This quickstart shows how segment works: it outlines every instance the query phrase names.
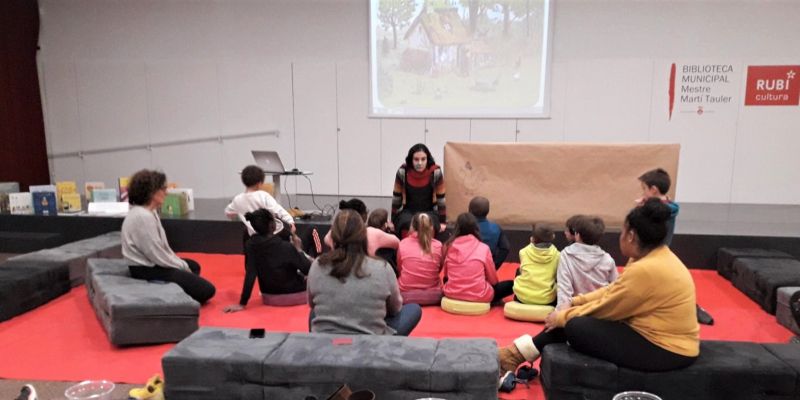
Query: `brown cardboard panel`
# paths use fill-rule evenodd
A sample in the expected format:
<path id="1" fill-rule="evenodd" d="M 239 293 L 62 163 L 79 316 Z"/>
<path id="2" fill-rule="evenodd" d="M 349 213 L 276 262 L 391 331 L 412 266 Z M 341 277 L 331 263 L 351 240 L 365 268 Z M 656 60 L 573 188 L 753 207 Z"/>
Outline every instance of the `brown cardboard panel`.
<path id="1" fill-rule="evenodd" d="M 471 198 L 480 195 L 488 198 L 491 203 L 490 219 L 502 224 L 530 224 L 536 222 L 548 222 L 562 227 L 566 219 L 575 214 L 588 214 L 601 216 L 608 227 L 620 228 L 626 214 L 635 204 L 634 200 L 642 196 L 638 176 L 650 169 L 661 167 L 669 173 L 673 182 L 669 196 L 674 199 L 680 148 L 680 144 L 594 144 L 572 143 L 500 143 L 448 142 L 445 147 L 444 165 L 448 219 L 453 221 L 459 213 L 466 212 Z"/>

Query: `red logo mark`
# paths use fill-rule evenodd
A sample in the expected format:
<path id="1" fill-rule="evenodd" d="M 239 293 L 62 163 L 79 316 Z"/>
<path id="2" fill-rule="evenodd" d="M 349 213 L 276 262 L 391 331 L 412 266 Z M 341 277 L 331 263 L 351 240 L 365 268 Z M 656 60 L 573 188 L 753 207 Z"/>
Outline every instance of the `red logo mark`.
<path id="1" fill-rule="evenodd" d="M 797 81 L 797 74 L 800 73 L 800 66 L 796 65 L 789 65 L 785 66 L 748 66 L 747 83 L 746 87 L 745 106 L 782 106 L 786 105 L 793 106 L 800 104 L 800 82 Z"/>

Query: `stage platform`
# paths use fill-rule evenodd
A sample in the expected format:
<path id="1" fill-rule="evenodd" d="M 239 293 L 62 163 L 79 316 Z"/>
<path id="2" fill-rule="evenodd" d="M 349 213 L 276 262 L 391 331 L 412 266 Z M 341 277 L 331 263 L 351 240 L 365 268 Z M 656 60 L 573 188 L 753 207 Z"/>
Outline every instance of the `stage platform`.
<path id="1" fill-rule="evenodd" d="M 800 206 L 788 205 L 745 205 L 682 203 L 671 248 L 690 268 L 711 269 L 716 266 L 716 252 L 719 247 L 755 247 L 781 250 L 800 258 Z M 50 247 L 120 229 L 123 218 L 85 215 L 45 216 L 0 214 L 0 253 L 22 253 Z M 195 199 L 196 210 L 187 215 L 177 218 L 163 217 L 162 221 L 170 244 L 175 251 L 238 254 L 242 251 L 242 224 L 226 219 L 223 210 L 229 199 Z M 508 261 L 517 262 L 517 251 L 529 242 L 530 226 L 503 226 L 513 246 Z M 619 254 L 618 229 L 609 229 L 599 244 L 611 254 L 619 265 L 624 265 L 625 259 Z M 321 238 L 329 229 L 330 221 L 298 221 L 297 222 L 298 235 L 309 243 L 312 229 L 316 228 Z M 374 198 L 367 202 L 369 208 L 388 207 L 388 198 Z M 317 196 L 318 204 L 336 203 L 332 198 Z M 558 233 L 556 243 L 560 249 L 566 244 L 563 234 Z M 296 203 L 305 205 L 301 198 Z"/>

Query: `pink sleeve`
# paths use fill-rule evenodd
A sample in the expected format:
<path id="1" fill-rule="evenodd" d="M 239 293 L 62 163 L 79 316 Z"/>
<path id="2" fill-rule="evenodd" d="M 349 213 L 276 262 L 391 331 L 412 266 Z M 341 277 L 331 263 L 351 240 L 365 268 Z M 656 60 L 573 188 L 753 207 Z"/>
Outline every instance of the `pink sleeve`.
<path id="1" fill-rule="evenodd" d="M 400 240 L 394 235 L 384 232 L 380 232 L 381 234 L 377 236 L 378 241 L 376 249 L 384 248 L 397 249 L 399 245 Z"/>
<path id="2" fill-rule="evenodd" d="M 329 230 L 326 234 L 323 240 L 326 245 L 331 249 L 334 247 L 331 235 L 331 231 Z"/>
<path id="3" fill-rule="evenodd" d="M 494 285 L 498 283 L 498 279 L 495 267 L 491 253 L 486 246 L 486 255 L 484 263 L 486 277 L 489 284 Z"/>

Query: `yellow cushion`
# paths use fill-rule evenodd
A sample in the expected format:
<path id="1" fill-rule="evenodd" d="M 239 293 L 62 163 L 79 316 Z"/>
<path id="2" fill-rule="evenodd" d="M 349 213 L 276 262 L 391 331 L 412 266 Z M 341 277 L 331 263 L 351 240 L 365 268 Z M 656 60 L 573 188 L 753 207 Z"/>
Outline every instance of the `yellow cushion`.
<path id="1" fill-rule="evenodd" d="M 549 314 L 555 310 L 554 306 L 544 305 L 531 305 L 525 304 L 515 301 L 505 303 L 504 312 L 505 317 L 515 320 L 534 322 L 539 322 L 544 321 L 548 314 Z"/>
<path id="2" fill-rule="evenodd" d="M 441 308 L 445 311 L 449 313 L 463 315 L 482 315 L 488 313 L 490 309 L 490 303 L 472 302 L 450 299 L 446 297 L 442 297 L 441 304 Z"/>

